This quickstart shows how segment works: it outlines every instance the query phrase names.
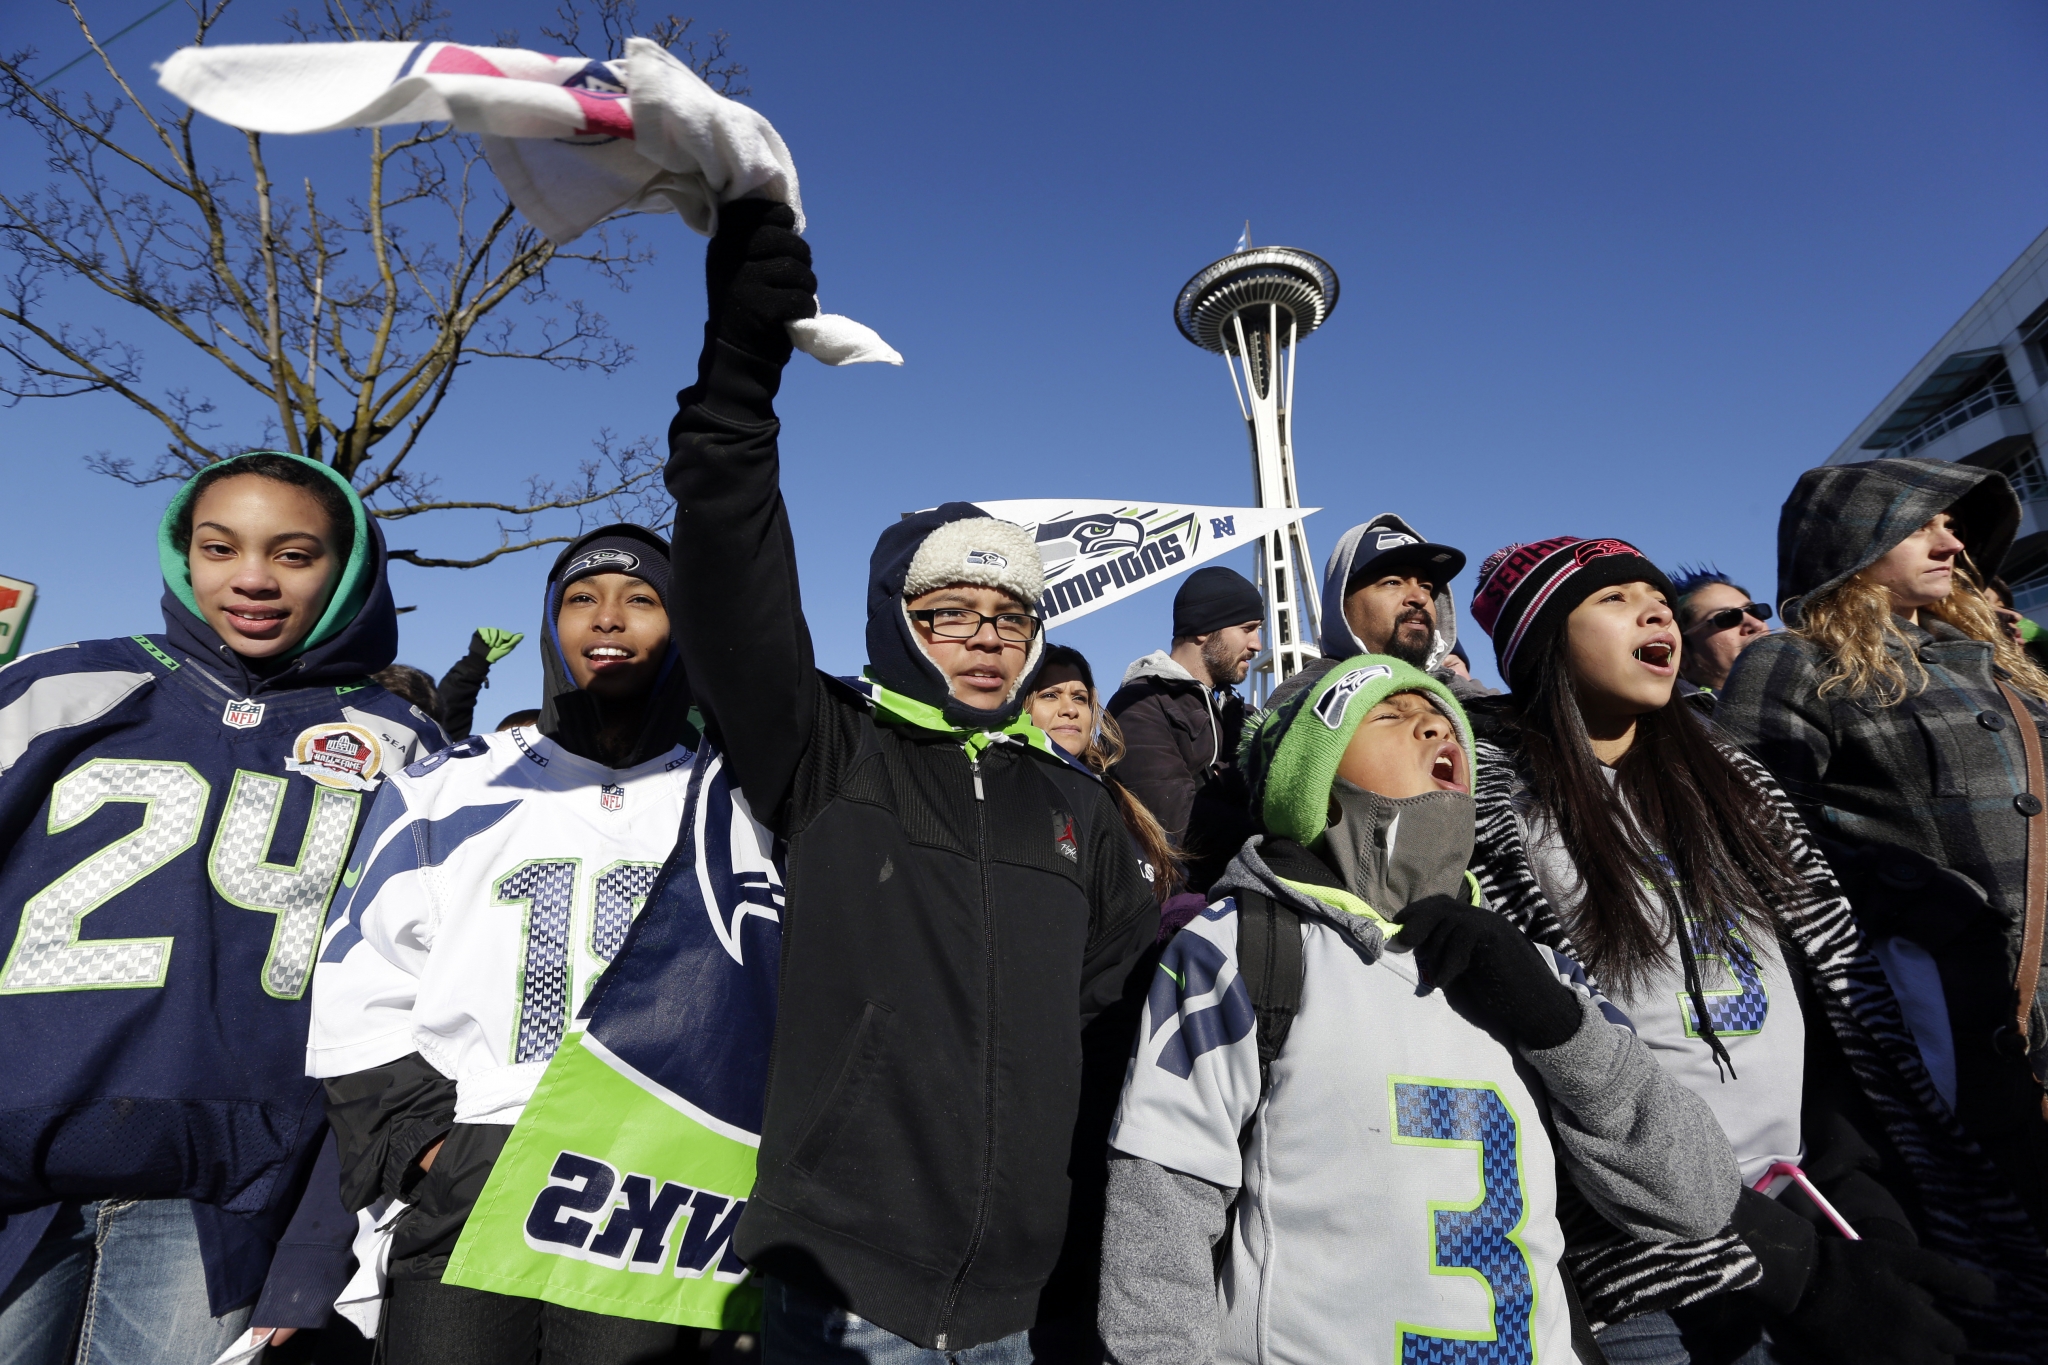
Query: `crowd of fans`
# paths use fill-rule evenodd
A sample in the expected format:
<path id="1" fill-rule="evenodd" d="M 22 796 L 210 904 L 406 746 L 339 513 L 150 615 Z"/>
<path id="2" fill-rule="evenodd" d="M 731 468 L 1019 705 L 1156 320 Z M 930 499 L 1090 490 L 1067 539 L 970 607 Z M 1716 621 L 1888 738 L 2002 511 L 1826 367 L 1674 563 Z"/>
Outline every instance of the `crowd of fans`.
<path id="1" fill-rule="evenodd" d="M 1998 572 L 2021 513 L 2000 473 L 1914 458 L 1810 469 L 1785 501 L 1771 602 L 1707 565 L 1666 573 L 1623 538 L 1552 536 L 1495 549 L 1466 581 L 1506 691 L 1471 678 L 1453 596 L 1469 559 L 1389 513 L 1348 529 L 1327 563 L 1314 662 L 1254 709 L 1237 690 L 1265 646 L 1259 590 L 1220 566 L 1186 576 L 1165 642 L 1104 688 L 1082 654 L 1043 637 L 1039 555 L 1027 531 L 955 502 L 889 525 L 870 560 L 864 674 L 837 680 L 815 668 L 783 500 L 774 397 L 817 284 L 786 207 L 729 205 L 708 254 L 706 345 L 670 430 L 674 541 L 621 524 L 571 544 L 542 584 L 543 704 L 471 734 L 487 670 L 525 637 L 487 629 L 440 682 L 400 664 L 381 535 L 346 482 L 315 461 L 262 452 L 210 466 L 164 515 L 165 632 L 45 650 L 0 675 L 0 1360 L 212 1362 L 244 1349 L 340 1360 L 370 1347 L 331 1313 L 345 1281 L 371 1275 L 380 1360 L 602 1364 L 756 1354 L 777 1365 L 817 1362 L 1604 1361 L 1665 1365 L 2042 1359 L 2048 1350 L 2048 1045 L 2041 996 L 2048 674 Z M 753 1189 L 732 1244 L 762 1296 L 758 1331 L 710 1333 L 442 1282 L 449 1258 L 573 1008 L 616 958 L 677 839 L 691 771 L 716 760 L 782 891 L 780 979 Z M 563 906 L 552 964 L 536 956 L 543 905 Z"/>

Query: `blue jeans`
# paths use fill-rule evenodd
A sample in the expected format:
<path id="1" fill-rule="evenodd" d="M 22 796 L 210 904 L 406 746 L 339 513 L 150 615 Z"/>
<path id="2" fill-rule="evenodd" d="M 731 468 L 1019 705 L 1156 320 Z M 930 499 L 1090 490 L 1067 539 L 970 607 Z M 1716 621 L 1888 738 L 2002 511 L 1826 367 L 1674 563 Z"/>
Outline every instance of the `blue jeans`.
<path id="1" fill-rule="evenodd" d="M 63 1207 L 0 1300 L 0 1360 L 10 1365 L 210 1365 L 249 1325 L 250 1307 L 216 1318 L 210 1314 L 202 1260 L 190 1204 L 182 1200 L 107 1200 Z"/>
<path id="2" fill-rule="evenodd" d="M 763 1365 L 1032 1365 L 1034 1356 L 1026 1330 L 993 1341 L 953 1352 L 924 1348 L 844 1310 L 808 1296 L 776 1280 L 763 1279 Z"/>

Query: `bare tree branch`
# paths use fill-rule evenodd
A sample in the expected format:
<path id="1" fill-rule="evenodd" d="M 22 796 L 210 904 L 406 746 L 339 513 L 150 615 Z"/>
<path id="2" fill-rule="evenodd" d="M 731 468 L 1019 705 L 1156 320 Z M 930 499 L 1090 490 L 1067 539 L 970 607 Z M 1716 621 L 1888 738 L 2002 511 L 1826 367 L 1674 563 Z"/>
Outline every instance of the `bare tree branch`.
<path id="1" fill-rule="evenodd" d="M 38 156 L 10 158 L 0 178 L 0 405 L 111 394 L 156 421 L 165 440 L 154 456 L 94 454 L 88 467 L 132 486 L 183 478 L 223 457 L 273 445 L 322 460 L 350 479 L 381 520 L 481 511 L 498 514 L 499 546 L 476 557 L 404 550 L 393 557 L 425 566 L 468 567 L 569 538 L 554 522 L 598 515 L 666 522 L 654 442 L 602 431 L 571 479 L 528 478 L 522 495 L 442 495 L 419 463 L 436 453 L 432 425 L 459 377 L 477 365 L 522 360 L 578 373 L 616 374 L 634 355 L 600 310 L 567 289 L 571 276 L 620 289 L 653 254 L 621 225 L 605 225 L 569 249 L 557 249 L 516 214 L 485 169 L 479 140 L 437 126 L 369 130 L 359 186 L 305 183 L 279 193 L 261 137 L 244 134 L 238 165 L 221 131 L 178 105 L 152 109 L 106 52 L 80 0 L 64 0 L 117 96 L 38 87 L 27 73 L 33 51 L 0 52 L 0 109 L 10 136 L 29 139 Z M 670 13 L 643 23 L 636 0 L 565 0 L 541 35 L 583 56 L 615 57 L 633 33 L 662 42 L 726 95 L 747 93 L 724 31 L 692 37 L 693 20 Z M 412 41 L 449 36 L 440 0 L 321 0 L 282 19 L 297 41 Z M 148 380 L 146 347 L 154 340 L 204 360 L 224 391 Z M 193 43 L 205 43 L 233 0 L 189 0 Z M 134 316 L 134 326 L 93 326 L 73 319 L 103 315 L 108 302 Z"/>

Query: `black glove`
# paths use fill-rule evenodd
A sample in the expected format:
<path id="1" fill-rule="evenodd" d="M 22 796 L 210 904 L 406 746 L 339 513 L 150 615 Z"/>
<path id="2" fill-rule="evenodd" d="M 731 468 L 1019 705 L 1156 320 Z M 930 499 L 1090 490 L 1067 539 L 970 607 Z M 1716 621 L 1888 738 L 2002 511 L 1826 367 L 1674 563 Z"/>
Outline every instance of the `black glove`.
<path id="1" fill-rule="evenodd" d="M 1402 927 L 1398 937 L 1416 956 L 1428 983 L 1444 991 L 1448 1000 L 1466 1017 L 1534 1050 L 1557 1046 L 1569 1040 L 1581 1025 L 1580 997 L 1547 968 L 1535 945 L 1516 927 L 1494 912 L 1463 903 L 1451 895 L 1435 895 L 1410 904 L 1397 918 Z"/>
<path id="2" fill-rule="evenodd" d="M 1867 1240 L 1853 1241 L 1831 1237 L 1821 1239 L 1806 1291 L 1794 1311 L 1772 1325 L 1772 1331 L 1824 1361 L 1858 1365 L 1947 1365 L 1969 1345 L 1963 1332 L 1934 1306 L 1936 1296 L 1981 1305 L 1990 1303 L 1995 1294 L 1990 1280 L 1929 1250 Z"/>
<path id="3" fill-rule="evenodd" d="M 706 286 L 709 315 L 706 338 L 723 341 L 759 359 L 786 364 L 792 350 L 785 324 L 817 315 L 816 284 L 809 245 L 794 231 L 795 217 L 789 206 L 756 199 L 744 199 L 721 206 L 719 227 L 706 252 Z"/>

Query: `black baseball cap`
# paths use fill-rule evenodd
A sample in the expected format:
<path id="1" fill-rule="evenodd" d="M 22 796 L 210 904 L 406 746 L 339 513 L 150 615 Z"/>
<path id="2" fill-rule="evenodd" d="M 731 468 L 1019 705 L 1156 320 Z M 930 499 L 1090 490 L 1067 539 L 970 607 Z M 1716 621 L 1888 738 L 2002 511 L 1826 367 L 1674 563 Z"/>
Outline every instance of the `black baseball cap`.
<path id="1" fill-rule="evenodd" d="M 1393 527 L 1382 526 L 1370 530 L 1356 553 L 1364 558 L 1354 558 L 1352 570 L 1344 586 L 1347 594 L 1362 580 L 1378 577 L 1398 568 L 1413 568 L 1421 571 L 1439 588 L 1444 587 L 1461 572 L 1467 561 L 1466 555 L 1454 547 L 1428 542 Z"/>

